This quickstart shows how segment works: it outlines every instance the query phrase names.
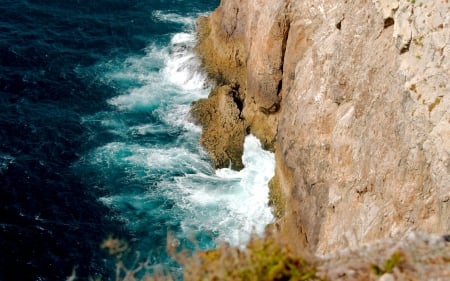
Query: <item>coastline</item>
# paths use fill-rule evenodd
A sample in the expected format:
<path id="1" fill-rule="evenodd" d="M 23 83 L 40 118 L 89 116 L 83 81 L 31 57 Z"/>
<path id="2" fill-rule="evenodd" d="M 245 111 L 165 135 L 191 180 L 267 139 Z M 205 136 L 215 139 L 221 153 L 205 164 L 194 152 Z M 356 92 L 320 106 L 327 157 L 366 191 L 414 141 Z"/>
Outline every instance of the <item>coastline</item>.
<path id="1" fill-rule="evenodd" d="M 427 6 L 411 3 L 400 3 L 398 7 L 385 6 L 384 1 L 375 0 L 357 4 L 310 1 L 299 3 L 292 1 L 249 1 L 222 0 L 220 6 L 209 16 L 198 20 L 198 44 L 196 49 L 209 76 L 218 85 L 208 99 L 195 103 L 191 111 L 205 130 L 202 142 L 217 167 L 232 165 L 233 169 L 240 169 L 239 158 L 242 135 L 252 132 L 270 150 L 276 153 L 276 175 L 271 184 L 271 199 L 278 219 L 274 226 L 286 241 L 294 241 L 295 248 L 307 248 L 313 252 L 324 254 L 346 247 L 392 237 L 400 237 L 413 230 L 442 235 L 450 231 L 450 225 L 446 219 L 450 215 L 448 182 L 450 174 L 446 168 L 450 144 L 444 137 L 449 132 L 450 104 L 447 85 L 449 64 L 445 51 L 445 35 L 450 19 L 438 12 L 449 8 L 448 4 L 435 1 Z M 431 64 L 434 77 L 425 84 L 423 74 Z M 407 45 L 407 33 L 411 31 L 411 21 L 418 27 Z M 434 21 L 421 20 L 428 14 Z"/>

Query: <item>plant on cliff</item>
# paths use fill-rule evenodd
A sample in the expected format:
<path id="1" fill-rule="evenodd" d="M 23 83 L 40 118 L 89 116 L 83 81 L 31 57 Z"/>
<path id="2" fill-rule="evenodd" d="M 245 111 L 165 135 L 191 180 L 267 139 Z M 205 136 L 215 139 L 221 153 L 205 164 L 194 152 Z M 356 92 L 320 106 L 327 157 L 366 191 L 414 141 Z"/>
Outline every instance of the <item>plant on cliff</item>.
<path id="1" fill-rule="evenodd" d="M 316 264 L 315 259 L 305 256 L 296 255 L 287 247 L 277 243 L 275 239 L 269 238 L 255 238 L 254 236 L 244 249 L 223 245 L 217 249 L 208 251 L 198 252 L 192 257 L 187 259 L 182 258 L 180 262 L 184 267 L 184 280 L 239 280 L 260 281 L 283 280 L 299 281 L 304 280 L 323 280 L 316 275 Z"/>
<path id="2" fill-rule="evenodd" d="M 352 250 L 346 250 L 332 254 L 327 257 L 319 258 L 305 252 L 293 251 L 273 235 L 268 234 L 265 238 L 253 237 L 245 247 L 231 247 L 223 244 L 215 250 L 203 251 L 198 250 L 193 254 L 186 249 L 180 248 L 178 240 L 168 237 L 167 250 L 172 256 L 184 269 L 183 279 L 187 281 L 207 280 L 242 280 L 255 281 L 290 280 L 294 281 L 311 280 L 341 280 L 356 281 L 375 280 L 384 275 L 393 277 L 397 280 L 450 280 L 450 245 L 448 235 L 443 237 L 422 235 L 410 235 L 401 239 L 386 240 L 368 247 L 366 246 Z M 170 274 L 157 265 L 152 265 L 149 259 L 140 259 L 139 253 L 133 253 L 127 243 L 120 239 L 110 237 L 102 243 L 102 248 L 108 251 L 116 260 L 115 281 L 139 281 L 178 280 L 182 277 L 177 270 L 176 276 Z M 75 268 L 66 281 L 79 280 Z M 106 279 L 92 278 L 88 281 L 100 281 Z"/>
<path id="3" fill-rule="evenodd" d="M 277 218 L 281 218 L 285 211 L 284 206 L 285 204 L 280 186 L 277 175 L 276 177 L 275 175 L 268 183 L 269 187 L 269 204 L 273 209 L 273 213 Z"/>
<path id="4" fill-rule="evenodd" d="M 142 260 L 139 252 L 134 252 L 134 259 L 131 258 L 131 250 L 127 242 L 121 239 L 110 236 L 102 242 L 101 248 L 108 251 L 108 253 L 116 258 L 115 281 L 151 281 L 164 280 L 169 281 L 173 280 L 172 277 L 153 265 L 152 266 L 149 258 Z M 102 281 L 98 278 L 96 279 L 90 279 L 90 281 Z M 129 262 L 130 258 L 133 261 Z M 74 273 L 72 273 L 73 277 Z"/>
<path id="5" fill-rule="evenodd" d="M 220 280 L 277 281 L 288 280 L 293 281 L 322 280 L 316 273 L 317 259 L 307 255 L 296 255 L 288 247 L 281 244 L 275 239 L 268 237 L 264 238 L 253 237 L 245 248 L 231 247 L 224 244 L 217 249 L 206 251 L 198 251 L 191 255 L 184 249 L 180 250 L 178 241 L 169 235 L 168 239 L 167 250 L 184 269 L 184 281 L 197 280 Z M 116 264 L 115 281 L 142 281 L 175 280 L 172 276 L 151 265 L 149 259 L 141 260 L 139 253 L 135 253 L 135 262 L 127 262 L 132 252 L 126 241 L 110 236 L 102 243 L 101 248 L 107 250 L 109 254 L 116 258 Z M 65 281 L 78 280 L 75 268 L 71 275 Z M 98 278 L 93 279 L 89 281 L 102 281 Z"/>
<path id="6" fill-rule="evenodd" d="M 374 264 L 371 265 L 371 269 L 374 274 L 378 276 L 381 276 L 386 273 L 392 273 L 393 269 L 403 260 L 403 256 L 402 252 L 398 250 L 399 251 L 394 252 L 390 258 L 385 261 L 383 268 L 379 267 L 378 265 Z"/>

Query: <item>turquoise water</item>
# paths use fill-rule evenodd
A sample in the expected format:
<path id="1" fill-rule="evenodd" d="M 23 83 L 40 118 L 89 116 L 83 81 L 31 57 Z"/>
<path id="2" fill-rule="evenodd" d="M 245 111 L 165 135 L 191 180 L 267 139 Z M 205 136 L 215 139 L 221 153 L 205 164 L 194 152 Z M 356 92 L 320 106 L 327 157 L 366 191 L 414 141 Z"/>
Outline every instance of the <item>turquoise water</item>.
<path id="1" fill-rule="evenodd" d="M 165 253 L 167 232 L 171 232 L 183 247 L 209 249 L 222 242 L 238 245 L 245 243 L 252 231 L 260 233 L 273 218 L 267 204 L 267 182 L 273 174 L 274 164 L 273 155 L 262 150 L 258 141 L 252 135 L 246 138 L 244 159 L 245 169 L 237 173 L 229 169 L 213 170 L 206 154 L 197 142 L 201 129 L 192 123 L 188 112 L 190 103 L 208 95 L 210 87 L 193 51 L 195 43 L 195 18 L 207 13 L 218 5 L 217 1 L 104 1 L 21 1 L 0 2 L 0 92 L 0 186 L 2 195 L 0 199 L 0 242 L 3 249 L 0 259 L 0 280 L 64 280 L 76 265 L 79 276 L 100 275 L 107 279 L 113 271 L 113 260 L 99 249 L 100 242 L 110 234 L 127 239 L 133 248 L 149 257 L 153 266 L 162 265 L 178 277 L 182 269 Z"/>

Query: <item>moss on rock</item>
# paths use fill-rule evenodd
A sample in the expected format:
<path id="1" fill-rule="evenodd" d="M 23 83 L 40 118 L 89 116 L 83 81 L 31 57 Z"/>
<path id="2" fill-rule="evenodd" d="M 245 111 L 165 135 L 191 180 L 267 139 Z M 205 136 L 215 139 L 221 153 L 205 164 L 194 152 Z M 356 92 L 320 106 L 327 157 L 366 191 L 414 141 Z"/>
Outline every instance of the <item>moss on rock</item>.
<path id="1" fill-rule="evenodd" d="M 284 206 L 285 206 L 285 202 L 282 195 L 282 191 L 281 188 L 277 175 L 275 175 L 269 182 L 269 204 L 273 209 L 273 213 L 276 218 L 281 218 L 283 215 L 285 211 Z"/>

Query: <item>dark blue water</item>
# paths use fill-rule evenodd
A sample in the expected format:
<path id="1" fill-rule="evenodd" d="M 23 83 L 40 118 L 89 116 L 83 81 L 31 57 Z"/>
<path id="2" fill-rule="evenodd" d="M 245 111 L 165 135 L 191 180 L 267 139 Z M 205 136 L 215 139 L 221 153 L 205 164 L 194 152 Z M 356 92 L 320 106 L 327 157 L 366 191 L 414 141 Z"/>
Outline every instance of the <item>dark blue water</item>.
<path id="1" fill-rule="evenodd" d="M 0 280 L 65 280 L 76 264 L 78 275 L 82 278 L 92 275 L 109 276 L 111 261 L 99 248 L 100 243 L 110 233 L 141 245 L 146 245 L 146 250 L 157 252 L 163 248 L 167 229 L 179 230 L 181 226 L 172 213 L 161 213 L 174 207 L 174 199 L 152 195 L 165 171 L 155 173 L 143 166 L 123 159 L 139 150 L 163 142 L 177 148 L 186 130 L 182 125 L 167 127 L 158 114 L 153 112 L 156 106 L 137 100 L 133 110 L 127 110 L 132 105 L 117 98 L 136 89 L 144 91 L 152 72 L 160 73 L 166 59 L 156 60 L 147 54 L 169 47 L 174 34 L 192 29 L 193 19 L 200 14 L 212 10 L 219 1 L 199 0 L 180 1 L 174 0 L 14 0 L 2 0 L 0 4 L 0 274 Z M 145 194 L 146 210 L 154 207 L 156 213 L 146 212 L 124 199 L 114 203 L 113 196 Z M 130 218 L 141 219 L 146 226 L 130 224 Z M 136 76 L 131 78 L 118 77 L 122 70 Z M 145 131 L 145 124 L 153 124 L 151 131 Z M 146 78 L 139 77 L 139 73 L 150 76 Z M 211 173 L 205 164 L 205 172 Z M 143 95 L 142 101 L 149 100 Z M 114 124 L 106 124 L 110 119 Z"/>

